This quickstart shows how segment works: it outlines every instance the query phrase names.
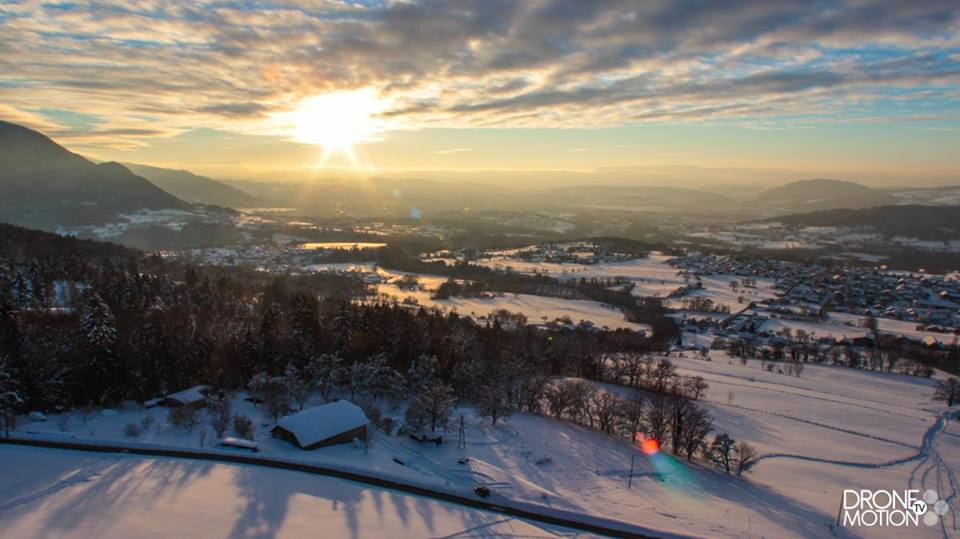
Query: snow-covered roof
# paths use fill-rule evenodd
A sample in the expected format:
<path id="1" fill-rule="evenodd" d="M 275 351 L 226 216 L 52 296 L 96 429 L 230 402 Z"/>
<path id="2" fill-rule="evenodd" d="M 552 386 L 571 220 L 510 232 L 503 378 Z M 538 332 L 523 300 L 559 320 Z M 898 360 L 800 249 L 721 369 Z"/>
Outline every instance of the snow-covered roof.
<path id="1" fill-rule="evenodd" d="M 278 426 L 286 430 L 295 436 L 302 447 L 306 447 L 359 427 L 365 426 L 369 421 L 361 408 L 344 399 L 309 409 L 284 417 L 278 422 Z"/>
<path id="2" fill-rule="evenodd" d="M 208 387 L 204 385 L 200 385 L 166 396 L 165 399 L 169 399 L 183 404 L 187 404 L 202 401 L 206 398 L 203 392 Z"/>

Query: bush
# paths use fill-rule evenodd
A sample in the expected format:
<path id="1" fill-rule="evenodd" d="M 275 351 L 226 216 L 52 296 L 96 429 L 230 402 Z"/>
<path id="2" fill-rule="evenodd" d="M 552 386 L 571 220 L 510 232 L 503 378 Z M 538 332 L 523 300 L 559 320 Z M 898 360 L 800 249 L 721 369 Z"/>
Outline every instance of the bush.
<path id="1" fill-rule="evenodd" d="M 191 432 L 197 423 L 198 417 L 197 409 L 191 406 L 178 406 L 170 409 L 169 419 L 172 424 L 178 428 L 182 428 Z"/>
<path id="2" fill-rule="evenodd" d="M 145 431 L 150 429 L 155 421 L 154 417 L 151 415 L 147 415 L 142 418 L 140 424 L 141 430 Z"/>
<path id="3" fill-rule="evenodd" d="M 137 437 L 141 434 L 141 430 L 140 426 L 134 423 L 130 423 L 125 426 L 124 431 L 125 435 L 129 437 Z"/>
<path id="4" fill-rule="evenodd" d="M 241 415 L 236 415 L 233 420 L 233 428 L 236 435 L 241 438 L 254 441 L 255 437 L 254 427 L 252 422 L 248 417 Z"/>

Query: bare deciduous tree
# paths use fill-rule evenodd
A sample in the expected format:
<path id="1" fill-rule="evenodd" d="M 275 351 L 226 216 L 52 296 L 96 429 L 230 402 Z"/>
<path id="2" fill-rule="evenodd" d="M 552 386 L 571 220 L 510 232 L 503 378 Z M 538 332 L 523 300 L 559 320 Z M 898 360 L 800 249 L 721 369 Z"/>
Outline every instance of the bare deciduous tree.
<path id="1" fill-rule="evenodd" d="M 734 455 L 736 466 L 736 473 L 739 477 L 756 459 L 758 454 L 756 450 L 745 441 L 741 441 L 734 446 Z"/>
<path id="2" fill-rule="evenodd" d="M 933 400 L 944 401 L 948 406 L 952 406 L 960 401 L 960 378 L 952 377 L 944 380 L 939 380 L 936 382 Z"/>

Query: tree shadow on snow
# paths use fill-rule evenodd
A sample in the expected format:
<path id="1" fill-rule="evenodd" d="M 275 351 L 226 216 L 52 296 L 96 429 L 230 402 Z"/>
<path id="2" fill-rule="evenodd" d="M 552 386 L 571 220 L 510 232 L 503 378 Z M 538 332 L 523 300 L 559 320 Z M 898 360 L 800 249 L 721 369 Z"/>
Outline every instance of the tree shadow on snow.
<path id="1" fill-rule="evenodd" d="M 340 480 L 297 472 L 249 467 L 239 467 L 233 479 L 243 503 L 241 514 L 226 537 L 233 539 L 269 539 L 274 538 L 287 520 L 292 498 L 299 495 L 328 500 L 332 511 L 342 513 L 354 539 L 359 536 L 359 520 L 358 509 L 363 500 L 364 490 L 352 484 L 343 484 Z"/>
<path id="2" fill-rule="evenodd" d="M 786 530 L 790 530 L 798 536 L 808 537 L 831 536 L 831 525 L 835 520 L 835 515 L 828 515 L 813 507 L 779 493 L 766 486 L 752 482 L 746 477 L 738 477 L 689 463 L 676 461 L 674 457 L 658 453 L 653 460 L 660 459 L 660 464 L 655 464 L 653 468 L 662 470 L 661 480 L 665 488 L 696 499 L 694 503 L 708 505 L 714 500 L 723 500 L 742 507 L 750 513 L 746 518 L 762 518 L 774 523 Z M 859 537 L 854 530 L 844 528 L 835 532 L 842 537 Z"/>
<path id="3" fill-rule="evenodd" d="M 87 486 L 61 501 L 55 511 L 48 512 L 52 517 L 44 523 L 45 535 L 56 536 L 59 530 L 69 531 L 74 529 L 82 522 L 89 524 L 89 516 L 120 511 L 125 505 L 134 504 L 139 508 L 148 508 L 163 496 L 175 496 L 179 490 L 192 481 L 209 473 L 214 464 L 207 462 L 192 462 L 170 459 L 143 460 L 137 457 L 118 456 L 97 460 L 91 465 L 82 467 L 65 482 Z M 58 479 L 49 484 L 48 489 L 57 489 L 64 480 Z"/>

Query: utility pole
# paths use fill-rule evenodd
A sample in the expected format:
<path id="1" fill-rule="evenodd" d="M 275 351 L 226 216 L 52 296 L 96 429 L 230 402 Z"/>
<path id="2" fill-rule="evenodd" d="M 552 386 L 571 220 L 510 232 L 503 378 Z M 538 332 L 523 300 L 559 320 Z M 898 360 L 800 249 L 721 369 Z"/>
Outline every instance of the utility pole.
<path id="1" fill-rule="evenodd" d="M 631 463 L 629 476 L 628 481 L 628 490 L 630 490 L 632 486 L 632 479 L 634 471 L 634 467 L 636 455 L 636 450 L 631 451 Z"/>
<path id="2" fill-rule="evenodd" d="M 458 448 L 462 449 L 466 449 L 465 430 L 465 424 L 464 417 L 465 416 L 461 415 L 459 425 Z"/>

